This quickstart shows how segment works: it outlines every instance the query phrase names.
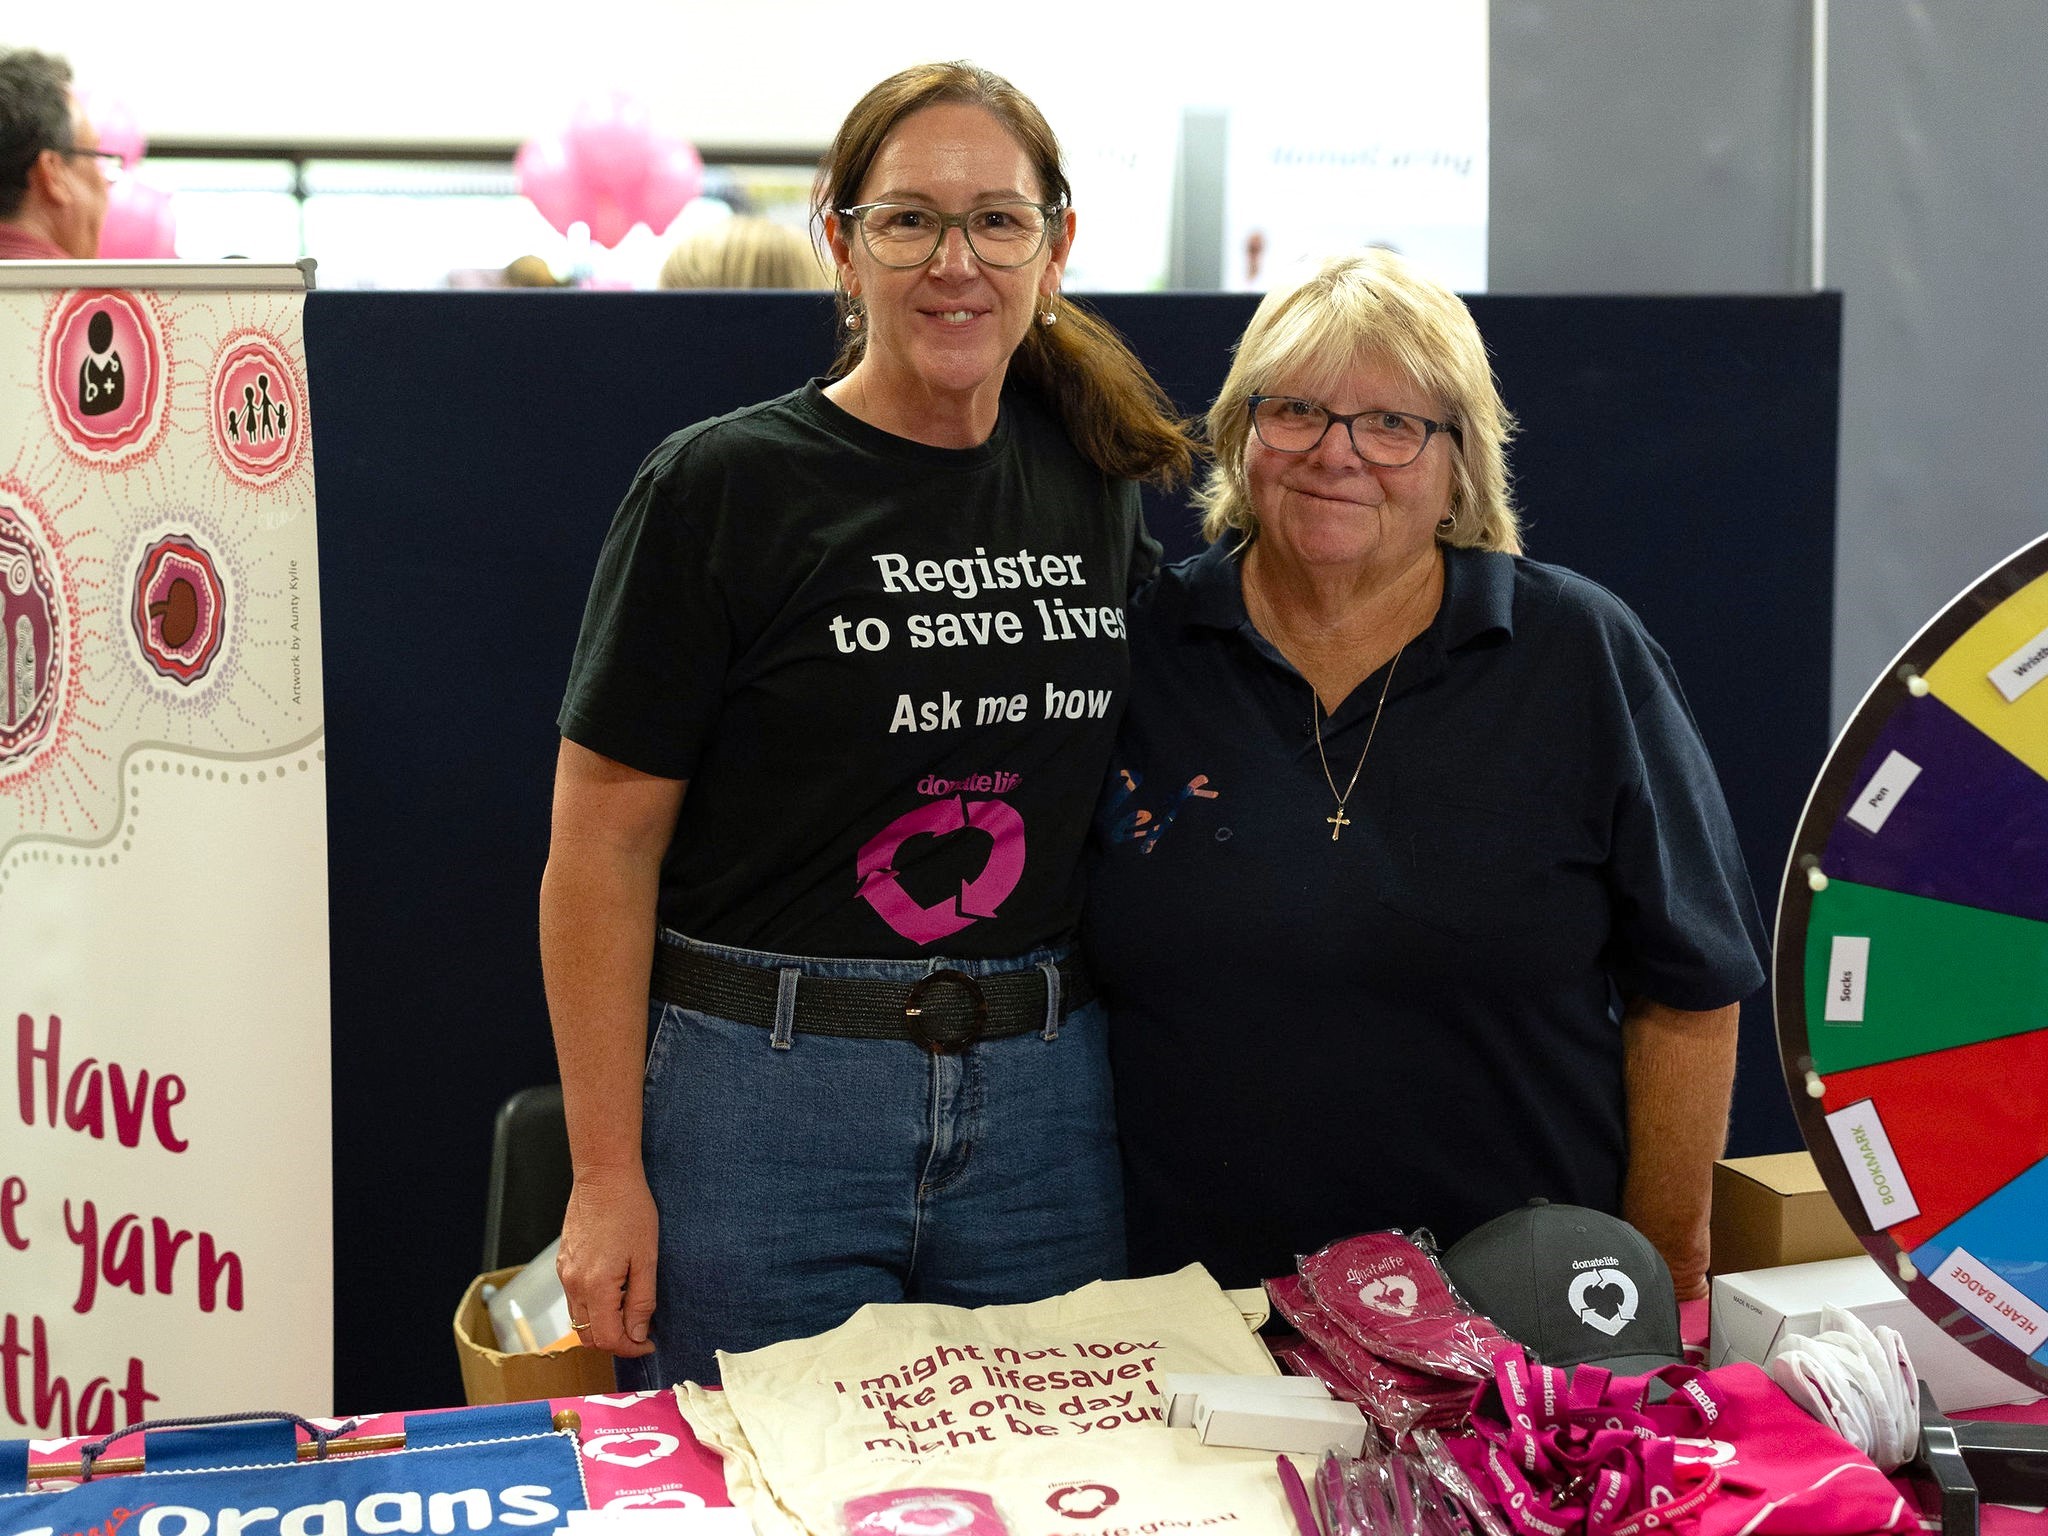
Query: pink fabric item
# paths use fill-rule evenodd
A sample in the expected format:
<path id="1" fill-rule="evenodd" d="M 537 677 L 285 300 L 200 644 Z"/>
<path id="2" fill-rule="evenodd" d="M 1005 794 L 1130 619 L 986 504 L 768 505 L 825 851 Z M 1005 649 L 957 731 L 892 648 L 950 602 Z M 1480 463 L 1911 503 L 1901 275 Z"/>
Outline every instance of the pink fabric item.
<path id="1" fill-rule="evenodd" d="M 1266 1288 L 1276 1310 L 1350 1387 L 1348 1398 L 1361 1404 L 1372 1418 L 1397 1438 L 1420 1426 L 1442 1426 L 1461 1422 L 1472 1393 L 1469 1383 L 1430 1376 L 1378 1358 L 1342 1329 L 1314 1303 L 1300 1277 L 1290 1275 L 1267 1280 Z"/>
<path id="2" fill-rule="evenodd" d="M 1918 1515 L 1868 1457 L 1800 1409 L 1758 1366 L 1736 1361 L 1707 1373 L 1691 1367 L 1668 1367 L 1650 1377 L 1615 1380 L 1608 1385 L 1607 1402 L 1639 1401 L 1651 1380 L 1661 1378 L 1675 1387 L 1669 1401 L 1641 1410 L 1668 1431 L 1681 1430 L 1681 1453 L 1710 1458 L 1720 1476 L 1721 1490 L 1701 1514 L 1698 1536 L 1855 1536 L 1859 1533 L 1917 1533 Z"/>
<path id="3" fill-rule="evenodd" d="M 1346 1332 L 1376 1356 L 1431 1375 L 1485 1382 L 1491 1375 L 1494 1355 L 1510 1343 L 1493 1324 L 1464 1305 L 1432 1258 L 1402 1233 L 1382 1230 L 1336 1241 L 1300 1262 L 1300 1272 L 1310 1298 Z"/>

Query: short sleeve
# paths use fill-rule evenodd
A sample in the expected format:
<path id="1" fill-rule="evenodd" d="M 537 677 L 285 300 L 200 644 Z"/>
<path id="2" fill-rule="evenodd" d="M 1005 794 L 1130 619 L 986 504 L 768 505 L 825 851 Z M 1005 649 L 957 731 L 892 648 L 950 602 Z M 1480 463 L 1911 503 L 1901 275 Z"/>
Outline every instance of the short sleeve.
<path id="1" fill-rule="evenodd" d="M 710 509 L 693 504 L 680 464 L 659 453 L 641 472 L 615 515 L 599 557 L 558 722 L 562 736 L 642 772 L 677 780 L 690 778 L 717 715 L 732 644 L 732 628 L 703 530 Z"/>
<path id="2" fill-rule="evenodd" d="M 1764 981 L 1762 928 L 1751 883 L 1714 767 L 1667 658 L 1641 635 L 1643 676 L 1629 712 L 1633 759 L 1617 805 L 1609 867 L 1615 903 L 1614 975 L 1622 991 L 1683 1010 L 1706 1011 L 1741 1001 Z"/>

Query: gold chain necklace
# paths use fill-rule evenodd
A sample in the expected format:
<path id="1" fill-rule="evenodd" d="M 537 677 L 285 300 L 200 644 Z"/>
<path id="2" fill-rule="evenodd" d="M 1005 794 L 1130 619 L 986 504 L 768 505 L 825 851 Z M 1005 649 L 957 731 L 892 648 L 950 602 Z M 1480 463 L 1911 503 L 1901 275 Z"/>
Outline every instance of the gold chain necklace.
<path id="1" fill-rule="evenodd" d="M 1386 702 L 1389 695 L 1394 674 L 1405 648 L 1405 641 L 1388 665 L 1388 674 L 1375 710 L 1365 745 L 1349 782 L 1341 795 L 1337 791 L 1324 748 L 1320 725 L 1323 710 L 1319 695 L 1311 683 L 1312 705 L 1312 723 L 1319 756 L 1325 777 L 1336 804 L 1336 814 L 1324 820 L 1333 827 L 1331 841 L 1337 841 L 1343 828 L 1352 822 L 1344 815 L 1347 802 L 1355 788 L 1370 750 Z"/>
<path id="2" fill-rule="evenodd" d="M 1346 805 L 1357 784 L 1377 731 L 1398 665 L 1408 642 L 1404 641 L 1397 649 L 1387 668 L 1387 674 L 1368 732 L 1367 740 L 1349 781 L 1341 793 L 1337 790 L 1327 757 L 1320 726 L 1324 711 L 1314 683 L 1310 682 L 1312 705 L 1312 728 L 1326 782 L 1336 804 L 1335 815 L 1324 819 L 1332 828 L 1331 841 L 1338 841 L 1343 828 L 1354 823 L 1345 814 Z M 1246 600 L 1248 616 L 1254 589 L 1241 573 L 1240 584 Z M 1270 623 L 1273 611 L 1266 605 L 1263 593 L 1258 593 L 1258 604 L 1265 609 Z"/>

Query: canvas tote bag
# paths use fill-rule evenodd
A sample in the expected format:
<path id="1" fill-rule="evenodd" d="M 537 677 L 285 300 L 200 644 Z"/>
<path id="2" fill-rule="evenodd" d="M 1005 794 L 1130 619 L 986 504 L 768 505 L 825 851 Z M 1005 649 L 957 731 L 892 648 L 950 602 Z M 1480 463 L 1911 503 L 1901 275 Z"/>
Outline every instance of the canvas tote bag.
<path id="1" fill-rule="evenodd" d="M 843 1502 L 858 1495 L 925 1486 L 988 1492 L 1014 1536 L 1105 1536 L 1147 1528 L 1155 1536 L 1225 1523 L 1242 1536 L 1292 1536 L 1294 1528 L 1269 1453 L 1200 1446 L 1192 1432 L 1164 1427 L 1167 1373 L 1276 1375 L 1278 1370 L 1237 1307 L 1199 1265 L 1171 1275 L 1095 1284 L 1037 1303 L 970 1309 L 920 1304 L 870 1305 L 827 1334 L 720 1358 L 723 1394 L 684 1391 L 679 1399 L 695 1433 L 728 1455 L 728 1489 L 764 1533 L 838 1536 Z"/>

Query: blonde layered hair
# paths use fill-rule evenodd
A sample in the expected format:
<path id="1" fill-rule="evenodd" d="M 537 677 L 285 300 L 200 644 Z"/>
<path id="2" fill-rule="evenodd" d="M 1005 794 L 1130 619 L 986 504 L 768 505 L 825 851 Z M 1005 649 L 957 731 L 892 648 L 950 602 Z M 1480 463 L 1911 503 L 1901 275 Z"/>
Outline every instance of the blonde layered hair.
<path id="1" fill-rule="evenodd" d="M 1499 393 L 1482 340 L 1467 307 L 1455 294 L 1427 279 L 1391 250 L 1374 249 L 1331 259 L 1305 281 L 1264 298 L 1237 347 L 1232 366 L 1206 421 L 1214 462 L 1196 498 L 1203 509 L 1202 535 L 1212 543 L 1234 532 L 1248 542 L 1257 536 L 1258 522 L 1245 469 L 1246 445 L 1251 433 L 1249 397 L 1277 391 L 1324 397 L 1355 367 L 1388 364 L 1437 402 L 1445 419 L 1459 428 L 1463 444 L 1452 443 L 1451 527 L 1437 534 L 1445 544 L 1520 554 L 1519 522 L 1512 504 L 1505 450 L 1516 426 Z"/>
<path id="2" fill-rule="evenodd" d="M 717 288 L 743 289 L 766 288 L 822 290 L 830 285 L 827 273 L 808 237 L 802 232 L 757 216 L 738 215 L 683 239 L 670 253 L 659 272 L 658 285 L 664 289 Z"/>

